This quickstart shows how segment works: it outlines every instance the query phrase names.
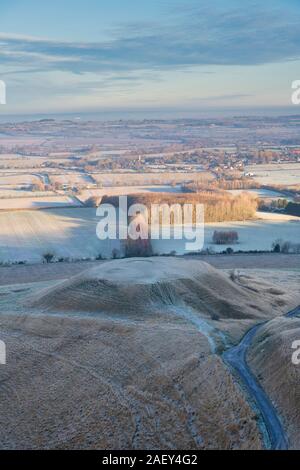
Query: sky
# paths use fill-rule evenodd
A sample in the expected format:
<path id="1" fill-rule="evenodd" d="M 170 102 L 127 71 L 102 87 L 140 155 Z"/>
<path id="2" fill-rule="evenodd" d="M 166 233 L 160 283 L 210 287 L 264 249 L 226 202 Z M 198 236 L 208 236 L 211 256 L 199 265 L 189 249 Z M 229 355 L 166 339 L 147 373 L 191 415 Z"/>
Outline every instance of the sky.
<path id="1" fill-rule="evenodd" d="M 136 111 L 142 115 L 150 112 L 160 117 L 165 111 L 178 116 L 182 113 L 193 115 L 208 110 L 240 110 L 282 108 L 291 107 L 291 85 L 294 80 L 300 79 L 300 0 L 267 0 L 263 1 L 243 0 L 109 0 L 0 0 L 0 79 L 6 82 L 8 104 L 0 106 L 0 114 L 68 113 Z"/>

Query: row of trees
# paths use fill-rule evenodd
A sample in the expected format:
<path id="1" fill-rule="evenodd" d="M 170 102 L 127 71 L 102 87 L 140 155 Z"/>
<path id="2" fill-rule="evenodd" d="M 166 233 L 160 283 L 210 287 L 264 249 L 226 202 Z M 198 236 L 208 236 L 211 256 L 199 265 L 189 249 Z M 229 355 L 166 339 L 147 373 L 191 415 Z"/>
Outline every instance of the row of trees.
<path id="1" fill-rule="evenodd" d="M 259 202 L 259 210 L 265 211 L 274 210 L 283 210 L 287 208 L 288 202 L 286 199 L 278 198 L 280 199 L 260 199 Z"/>
<path id="2" fill-rule="evenodd" d="M 235 231 L 214 231 L 213 238 L 213 243 L 219 245 L 235 244 L 238 242 L 239 238 L 238 233 Z"/>
<path id="3" fill-rule="evenodd" d="M 231 178 L 229 179 L 225 178 L 221 178 L 214 180 L 209 180 L 197 182 L 188 183 L 183 186 L 183 190 L 187 192 L 213 191 L 224 190 L 239 190 L 256 189 L 262 187 L 259 183 L 251 179 L 244 177 L 237 178 Z"/>
<path id="4" fill-rule="evenodd" d="M 300 254 L 300 243 L 296 243 L 279 239 L 274 242 L 272 246 L 272 251 L 276 253 L 293 254 Z"/>
<path id="5" fill-rule="evenodd" d="M 201 203 L 204 207 L 204 219 L 206 223 L 212 222 L 235 221 L 242 221 L 254 218 L 257 210 L 257 200 L 247 193 L 243 193 L 237 196 L 233 196 L 227 193 L 217 193 L 203 192 L 194 194 L 152 193 L 129 195 L 127 201 L 129 206 L 136 204 L 144 205 L 148 210 L 151 223 L 151 206 L 155 204 L 160 205 L 167 204 L 172 210 L 172 206 L 178 205 L 182 208 L 184 204 L 189 204 L 193 205 L 193 221 L 196 222 L 196 205 Z M 119 197 L 114 197 L 104 196 L 101 203 L 107 203 L 117 207 L 119 203 Z M 171 212 L 171 223 L 174 223 L 175 215 L 174 215 L 175 210 Z"/>

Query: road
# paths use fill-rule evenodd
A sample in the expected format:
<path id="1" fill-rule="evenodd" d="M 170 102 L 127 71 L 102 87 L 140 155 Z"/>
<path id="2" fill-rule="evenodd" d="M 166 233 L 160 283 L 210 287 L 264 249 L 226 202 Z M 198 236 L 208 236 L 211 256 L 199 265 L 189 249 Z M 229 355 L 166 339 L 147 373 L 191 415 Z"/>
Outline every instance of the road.
<path id="1" fill-rule="evenodd" d="M 288 441 L 276 409 L 252 372 L 247 362 L 247 354 L 252 344 L 254 338 L 259 329 L 268 322 L 264 322 L 254 326 L 249 330 L 238 345 L 231 348 L 223 353 L 223 360 L 230 368 L 234 370 L 243 386 L 247 391 L 251 399 L 255 404 L 262 417 L 269 438 L 270 448 L 276 450 L 284 450 L 288 449 Z M 291 318 L 300 314 L 300 306 L 284 316 Z"/>

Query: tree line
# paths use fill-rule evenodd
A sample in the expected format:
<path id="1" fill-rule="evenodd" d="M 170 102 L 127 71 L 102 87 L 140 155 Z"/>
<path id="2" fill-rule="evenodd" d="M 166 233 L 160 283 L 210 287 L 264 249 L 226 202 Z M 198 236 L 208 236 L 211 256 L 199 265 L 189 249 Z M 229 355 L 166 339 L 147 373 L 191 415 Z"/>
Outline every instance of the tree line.
<path id="1" fill-rule="evenodd" d="M 196 204 L 203 204 L 204 208 L 204 217 L 206 223 L 214 222 L 235 221 L 242 221 L 251 219 L 255 217 L 257 209 L 257 199 L 246 193 L 235 196 L 227 193 L 218 193 L 203 192 L 199 193 L 183 193 L 179 194 L 171 193 L 145 193 L 129 195 L 127 199 L 128 207 L 134 204 L 143 204 L 151 214 L 151 205 L 156 204 L 168 204 L 169 206 L 177 204 L 182 207 L 185 203 L 194 205 L 194 212 L 193 210 L 194 222 L 196 219 Z M 115 196 L 105 196 L 101 199 L 103 204 L 111 204 L 116 208 L 119 204 L 119 197 Z M 171 213 L 171 224 L 175 216 Z"/>

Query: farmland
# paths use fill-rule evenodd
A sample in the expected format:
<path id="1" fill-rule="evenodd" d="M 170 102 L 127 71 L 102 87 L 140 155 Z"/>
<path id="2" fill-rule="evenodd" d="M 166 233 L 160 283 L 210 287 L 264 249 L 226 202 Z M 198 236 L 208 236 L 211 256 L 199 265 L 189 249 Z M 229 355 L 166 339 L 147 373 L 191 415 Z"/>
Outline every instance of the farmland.
<path id="1" fill-rule="evenodd" d="M 263 199 L 276 199 L 284 197 L 288 200 L 292 199 L 284 196 L 283 195 L 283 194 L 278 191 L 270 190 L 260 188 L 262 189 L 257 189 L 237 190 L 229 190 L 230 194 L 236 195 L 240 194 L 246 191 L 248 193 L 253 194 L 254 197 L 257 197 Z"/>
<path id="2" fill-rule="evenodd" d="M 96 227 L 99 220 L 96 216 L 96 210 L 92 208 L 56 208 L 47 210 L 33 211 L 28 210 L 20 211 L 0 211 L 0 262 L 5 263 L 25 262 L 34 263 L 39 263 L 43 261 L 43 254 L 51 251 L 57 258 L 80 259 L 89 258 L 93 259 L 100 255 L 107 257 L 111 256 L 112 249 L 119 248 L 119 241 L 100 241 L 96 236 Z M 277 239 L 282 239 L 297 243 L 300 237 L 300 227 L 299 218 L 273 214 L 266 214 L 263 218 L 252 221 L 209 224 L 205 226 L 205 247 L 219 253 L 227 248 L 223 245 L 218 246 L 212 244 L 212 235 L 215 230 L 236 230 L 239 235 L 239 243 L 231 247 L 236 251 L 263 250 L 270 251 L 273 242 Z M 178 254 L 185 254 L 185 240 L 152 240 L 154 253 L 161 254 L 169 253 L 174 251 Z"/>
<path id="3" fill-rule="evenodd" d="M 261 448 L 264 444 L 258 419 L 222 358 L 222 351 L 240 340 L 253 323 L 265 321 L 299 304 L 299 255 L 300 218 L 286 214 L 282 198 L 298 203 L 298 152 L 279 143 L 275 150 L 253 142 L 253 122 L 243 121 L 243 129 L 226 122 L 211 128 L 211 122 L 94 123 L 53 121 L 4 126 L 9 136 L 3 137 L 0 158 L 0 303 L 2 332 L 9 347 L 9 354 L 24 358 L 21 365 L 10 361 L 6 369 L 11 388 L 20 396 L 19 407 L 11 406 L 11 391 L 4 392 L 1 410 L 2 421 L 12 423 L 11 433 L 3 427 L 2 446 L 47 447 L 50 439 L 53 447 L 98 446 L 105 448 L 121 444 L 125 448 L 134 441 L 134 446 L 186 446 L 234 448 Z M 148 251 L 130 252 L 131 240 L 100 240 L 96 234 L 98 221 L 96 206 L 101 202 L 117 201 L 120 195 L 128 195 L 128 205 L 138 202 L 153 204 L 200 204 L 204 205 L 205 225 L 191 228 L 175 220 L 176 208 L 171 223 L 171 239 L 153 239 L 143 245 Z M 264 140 L 280 138 L 280 133 L 265 122 Z M 162 425 L 153 420 L 154 432 L 149 434 L 149 406 L 160 418 Z M 144 385 L 150 378 L 154 386 L 146 397 Z M 31 371 L 44 378 L 37 388 Z M 243 140 L 240 147 L 234 145 L 238 132 Z M 32 406 L 44 407 L 37 417 Z M 72 406 L 73 400 L 82 402 L 81 408 Z M 196 426 L 202 431 L 194 441 Z M 53 414 L 53 401 L 59 404 Z M 77 347 L 83 337 L 83 349 Z M 34 430 L 27 434 L 28 424 Z"/>
<path id="4" fill-rule="evenodd" d="M 1 229 L 0 240 L 1 252 L 0 257 L 1 261 L 8 261 L 15 262 L 19 261 L 38 262 L 42 262 L 42 255 L 47 252 L 51 251 L 58 257 L 69 257 L 74 258 L 95 257 L 100 251 L 100 242 L 95 235 L 96 223 L 95 210 L 87 209 L 53 209 L 45 211 L 0 212 L 0 223 Z"/>
<path id="5" fill-rule="evenodd" d="M 40 180 L 39 176 L 30 174 L 28 173 L 24 173 L 22 174 L 1 174 L 0 183 L 0 190 L 7 189 L 19 189 L 20 187 L 29 186 L 36 183 Z"/>
<path id="6" fill-rule="evenodd" d="M 126 186 L 145 185 L 164 185 L 184 183 L 191 180 L 200 181 L 203 179 L 213 179 L 213 175 L 209 172 L 189 173 L 191 172 L 173 172 L 165 171 L 167 172 L 157 171 L 158 172 L 144 173 L 103 173 L 99 174 L 95 173 L 92 174 L 93 179 L 98 183 L 104 186 L 121 186 L 128 185 Z"/>
<path id="7" fill-rule="evenodd" d="M 86 207 L 105 196 L 131 195 L 141 193 L 156 193 L 159 202 L 161 193 L 181 193 L 193 185 L 212 199 L 218 194 L 220 210 L 227 213 L 227 217 L 207 220 L 228 220 L 229 207 L 222 203 L 222 191 L 231 190 L 232 200 L 246 189 L 253 197 L 272 201 L 283 197 L 296 200 L 297 193 L 288 194 L 283 190 L 299 183 L 300 169 L 297 150 L 298 134 L 292 118 L 262 121 L 252 118 L 205 120 L 102 122 L 59 121 L 53 120 L 0 124 L 2 131 L 0 162 L 0 263 L 42 263 L 44 253 L 52 253 L 55 260 L 67 261 L 111 256 L 115 248 L 122 254 L 119 242 L 100 241 L 96 236 L 97 217 L 95 209 Z M 203 249 L 212 252 L 220 252 L 230 248 L 235 251 L 269 251 L 276 239 L 298 243 L 300 225 L 297 218 L 278 214 L 258 212 L 253 220 L 243 221 L 246 217 L 232 216 L 232 222 L 206 223 Z M 154 254 L 184 253 L 186 240 L 153 240 Z M 233 245 L 214 245 L 212 241 L 214 231 L 233 231 L 238 233 L 238 242 Z M 290 147 L 281 141 L 286 137 L 293 139 Z M 234 145 L 235 139 L 240 139 L 241 145 Z M 274 186 L 269 188 L 259 185 Z"/>
<path id="8" fill-rule="evenodd" d="M 290 186 L 294 185 L 299 184 L 300 180 L 300 163 L 292 163 L 288 164 L 277 164 L 257 165 L 247 166 L 246 171 L 254 174 L 254 179 L 261 184 L 268 185 L 275 185 Z"/>
<path id="9" fill-rule="evenodd" d="M 91 197 L 96 197 L 100 198 L 104 196 L 117 196 L 135 194 L 141 193 L 156 192 L 162 192 L 166 193 L 170 192 L 175 193 L 181 193 L 181 186 L 156 185 L 144 186 L 125 186 L 109 187 L 105 187 L 101 189 L 86 189 L 81 191 L 77 197 L 80 201 L 85 202 Z"/>
<path id="10" fill-rule="evenodd" d="M 49 178 L 51 183 L 55 185 L 56 184 L 72 186 L 74 187 L 89 184 L 94 183 L 93 179 L 88 175 L 87 174 L 75 173 L 66 173 L 62 174 L 51 174 Z"/>
<path id="11" fill-rule="evenodd" d="M 20 197 L 0 198 L 0 211 L 15 210 L 21 210 L 32 209 L 36 210 L 47 209 L 58 207 L 74 207 L 81 206 L 80 201 L 71 196 L 63 195 L 49 195 L 45 194 L 40 196 L 30 197 Z"/>
<path id="12" fill-rule="evenodd" d="M 300 225 L 299 218 L 286 216 L 279 216 L 272 214 L 268 214 L 263 218 L 251 221 L 239 222 L 231 222 L 211 223 L 205 224 L 204 231 L 204 250 L 208 250 L 214 253 L 220 253 L 230 247 L 235 251 L 241 251 L 245 252 L 254 251 L 270 251 L 272 247 L 273 242 L 278 239 L 287 240 L 297 244 L 300 238 Z M 185 250 L 185 240 L 153 240 L 152 244 L 154 251 L 160 254 L 175 252 L 178 254 L 184 254 Z M 237 244 L 231 245 L 216 245 L 212 243 L 212 239 L 214 231 L 236 231 L 239 236 L 239 240 Z"/>

